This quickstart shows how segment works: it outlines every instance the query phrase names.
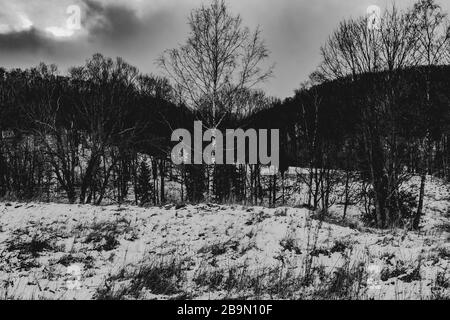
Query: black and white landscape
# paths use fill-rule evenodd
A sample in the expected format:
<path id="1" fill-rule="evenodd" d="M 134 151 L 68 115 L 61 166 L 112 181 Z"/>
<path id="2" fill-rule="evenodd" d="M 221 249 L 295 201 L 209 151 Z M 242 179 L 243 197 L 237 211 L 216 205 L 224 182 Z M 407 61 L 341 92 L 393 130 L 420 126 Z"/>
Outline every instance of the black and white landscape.
<path id="1" fill-rule="evenodd" d="M 197 300 L 238 299 L 255 300 L 450 300 L 450 16 L 450 5 L 444 0 L 379 1 L 283 0 L 188 0 L 151 1 L 49 0 L 36 2 L 0 0 L 0 300 L 126 299 Z M 227 130 L 244 135 L 226 144 Z M 182 128 L 192 139 L 172 134 Z M 270 138 L 265 142 L 260 133 L 268 131 Z M 267 142 L 270 155 L 261 151 Z"/>

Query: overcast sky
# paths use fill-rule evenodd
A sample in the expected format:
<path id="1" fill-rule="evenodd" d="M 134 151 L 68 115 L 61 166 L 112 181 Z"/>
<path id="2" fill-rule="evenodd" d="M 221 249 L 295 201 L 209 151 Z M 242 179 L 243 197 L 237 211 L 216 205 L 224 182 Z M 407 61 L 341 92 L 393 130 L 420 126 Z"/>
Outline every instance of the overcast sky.
<path id="1" fill-rule="evenodd" d="M 187 17 L 190 11 L 208 0 L 35 0 L 0 0 L 0 65 L 6 67 L 27 67 L 36 65 L 40 62 L 56 63 L 64 73 L 69 66 L 82 64 L 88 57 L 97 52 L 113 57 L 120 56 L 139 68 L 140 72 L 162 74 L 155 65 L 155 59 L 166 49 L 176 47 L 185 40 L 188 32 L 187 25 Z M 262 27 L 263 35 L 271 52 L 271 61 L 276 64 L 275 75 L 265 86 L 269 94 L 283 98 L 291 95 L 315 68 L 320 61 L 319 48 L 333 29 L 343 18 L 364 15 L 368 6 L 377 5 L 383 8 L 394 0 L 228 0 L 232 11 L 241 14 L 245 25 L 253 28 L 258 25 Z M 75 31 L 67 29 L 67 8 L 71 5 L 78 5 L 82 10 L 82 29 Z M 410 5 L 414 0 L 397 0 L 399 7 Z M 440 0 L 445 9 L 449 8 L 448 0 Z"/>

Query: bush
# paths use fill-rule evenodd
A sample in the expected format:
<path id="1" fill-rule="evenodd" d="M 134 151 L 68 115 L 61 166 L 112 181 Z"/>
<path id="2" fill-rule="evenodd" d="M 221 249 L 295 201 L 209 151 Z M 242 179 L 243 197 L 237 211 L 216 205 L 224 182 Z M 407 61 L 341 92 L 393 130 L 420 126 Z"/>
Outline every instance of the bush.
<path id="1" fill-rule="evenodd" d="M 14 239 L 9 241 L 7 249 L 9 252 L 14 251 L 19 251 L 19 255 L 30 256 L 34 258 L 39 257 L 40 253 L 46 251 L 50 251 L 54 248 L 52 244 L 49 239 L 35 235 L 28 241 L 23 240 L 19 239 Z"/>
<path id="2" fill-rule="evenodd" d="M 397 193 L 397 195 L 392 195 L 387 205 L 389 215 L 387 218 L 387 227 L 402 227 L 409 226 L 414 217 L 416 211 L 417 205 L 416 197 L 410 191 L 402 190 Z M 377 227 L 377 220 L 375 208 L 372 208 L 369 212 L 365 212 L 362 216 L 362 220 L 365 225 L 369 227 Z M 373 193 L 371 193 L 369 197 L 373 197 Z"/>
<path id="3" fill-rule="evenodd" d="M 151 263 L 143 265 L 137 269 L 133 270 L 122 269 L 118 274 L 110 277 L 105 282 L 104 287 L 99 288 L 94 296 L 97 300 L 118 300 L 130 298 L 139 298 L 145 289 L 156 295 L 172 295 L 182 293 L 181 286 L 181 282 L 186 278 L 182 268 L 182 262 L 175 259 L 167 260 L 162 259 L 159 261 L 152 261 Z M 124 283 L 118 289 L 114 288 L 116 281 Z"/>

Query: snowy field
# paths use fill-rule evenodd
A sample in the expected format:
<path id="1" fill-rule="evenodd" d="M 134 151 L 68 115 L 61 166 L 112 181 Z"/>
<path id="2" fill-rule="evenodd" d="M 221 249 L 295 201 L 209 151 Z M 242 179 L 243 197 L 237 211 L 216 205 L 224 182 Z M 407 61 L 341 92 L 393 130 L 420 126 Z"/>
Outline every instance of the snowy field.
<path id="1" fill-rule="evenodd" d="M 0 202 L 0 299 L 271 299 L 438 299 L 450 297 L 450 198 L 448 187 L 431 183 L 427 188 L 423 229 L 419 232 L 396 230 L 380 231 L 363 227 L 359 223 L 343 224 L 319 221 L 308 209 L 291 207 L 274 208 L 212 205 L 168 205 L 164 207 L 104 206 Z"/>

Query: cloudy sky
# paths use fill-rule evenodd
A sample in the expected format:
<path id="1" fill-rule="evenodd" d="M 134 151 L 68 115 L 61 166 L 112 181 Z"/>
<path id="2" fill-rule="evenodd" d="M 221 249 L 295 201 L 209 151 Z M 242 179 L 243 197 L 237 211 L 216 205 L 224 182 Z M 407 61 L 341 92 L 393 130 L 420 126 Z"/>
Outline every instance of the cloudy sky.
<path id="1" fill-rule="evenodd" d="M 27 67 L 36 65 L 41 61 L 57 64 L 63 72 L 70 66 L 82 64 L 92 53 L 100 52 L 108 56 L 121 56 L 145 73 L 160 73 L 155 64 L 155 59 L 166 49 L 175 47 L 184 41 L 188 33 L 187 24 L 187 16 L 191 10 L 207 0 L 0 0 L 0 65 L 6 67 Z M 275 75 L 265 87 L 269 94 L 283 98 L 292 95 L 293 90 L 312 72 L 320 61 L 319 48 L 333 29 L 342 18 L 364 15 L 367 7 L 374 4 L 384 8 L 394 0 L 228 0 L 233 13 L 240 13 L 246 26 L 253 27 L 261 25 L 264 37 L 271 52 L 271 60 L 276 64 Z M 70 15 L 66 10 L 72 5 L 78 5 L 81 9 L 81 29 L 68 28 L 67 22 Z M 397 0 L 398 5 L 402 7 L 411 4 L 413 0 Z M 441 3 L 447 10 L 450 6 L 447 0 L 442 0 Z"/>

